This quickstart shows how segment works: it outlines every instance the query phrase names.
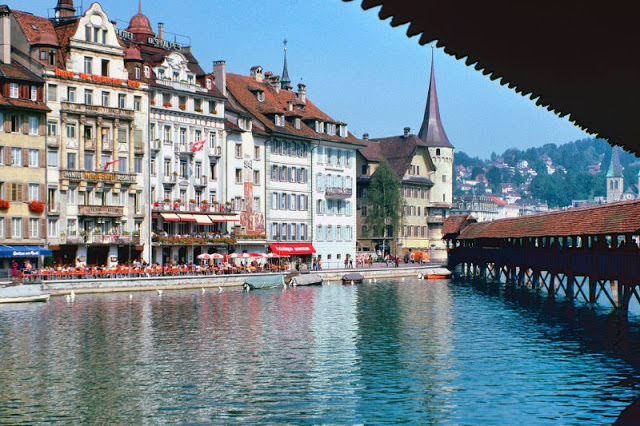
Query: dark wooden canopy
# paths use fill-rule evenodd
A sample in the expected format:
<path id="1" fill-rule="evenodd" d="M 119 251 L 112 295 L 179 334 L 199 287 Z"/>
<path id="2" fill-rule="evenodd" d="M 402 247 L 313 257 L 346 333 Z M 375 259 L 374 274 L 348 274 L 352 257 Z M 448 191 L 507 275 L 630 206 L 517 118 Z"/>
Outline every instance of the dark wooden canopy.
<path id="1" fill-rule="evenodd" d="M 640 57 L 637 53 L 640 40 L 634 3 L 616 0 L 612 2 L 556 1 L 546 0 L 531 2 L 461 0 L 458 1 L 361 0 L 363 10 L 382 5 L 379 15 L 382 20 L 392 17 L 391 26 L 410 24 L 406 34 L 410 36 L 419 35 L 419 44 L 425 44 L 437 40 L 437 46 L 459 59 L 466 57 L 465 63 L 496 79 L 562 116 L 569 114 L 569 119 L 583 129 L 640 155 L 640 126 L 636 125 L 640 87 Z"/>

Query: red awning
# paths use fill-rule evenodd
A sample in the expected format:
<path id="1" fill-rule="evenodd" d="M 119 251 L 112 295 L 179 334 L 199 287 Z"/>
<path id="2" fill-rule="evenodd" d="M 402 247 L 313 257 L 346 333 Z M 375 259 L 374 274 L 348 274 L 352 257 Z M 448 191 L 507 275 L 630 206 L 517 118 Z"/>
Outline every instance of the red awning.
<path id="1" fill-rule="evenodd" d="M 209 218 L 207 215 L 204 215 L 196 214 L 192 216 L 194 216 L 197 224 L 202 225 L 210 225 L 213 223 Z"/>
<path id="2" fill-rule="evenodd" d="M 178 215 L 171 213 L 161 213 L 161 215 L 165 222 L 166 221 L 179 221 L 180 219 L 178 216 Z"/>
<path id="3" fill-rule="evenodd" d="M 275 253 L 279 255 L 296 255 L 311 254 L 317 252 L 311 243 L 277 243 L 275 244 L 270 244 L 270 249 Z"/>
<path id="4" fill-rule="evenodd" d="M 180 217 L 181 221 L 194 222 L 196 221 L 196 218 L 191 214 L 187 214 L 179 213 L 178 216 Z"/>

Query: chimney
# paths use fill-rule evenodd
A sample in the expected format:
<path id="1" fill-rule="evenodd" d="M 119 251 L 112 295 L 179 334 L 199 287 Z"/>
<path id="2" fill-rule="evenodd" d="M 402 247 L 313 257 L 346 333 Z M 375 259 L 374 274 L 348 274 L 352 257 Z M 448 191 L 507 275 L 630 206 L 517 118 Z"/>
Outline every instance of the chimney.
<path id="1" fill-rule="evenodd" d="M 250 75 L 254 78 L 256 82 L 260 83 L 263 82 L 263 70 L 261 66 L 252 66 L 250 70 Z"/>
<path id="2" fill-rule="evenodd" d="M 369 134 L 367 133 L 363 133 L 362 138 L 364 140 L 368 140 L 369 138 Z"/>
<path id="3" fill-rule="evenodd" d="M 409 136 L 410 132 L 410 127 L 404 127 L 404 137 L 407 138 Z"/>
<path id="4" fill-rule="evenodd" d="M 163 22 L 159 22 L 158 25 L 158 31 L 157 38 L 160 40 L 164 40 L 164 24 Z"/>
<path id="5" fill-rule="evenodd" d="M 299 83 L 298 86 L 298 97 L 301 103 L 305 104 L 306 102 L 306 85 L 302 83 Z"/>
<path id="6" fill-rule="evenodd" d="M 11 11 L 7 5 L 2 5 L 0 8 L 0 62 L 6 64 L 11 64 L 11 25 L 9 16 Z"/>
<path id="7" fill-rule="evenodd" d="M 280 87 L 280 76 L 278 75 L 272 75 L 268 77 L 268 82 L 276 92 L 277 93 L 279 93 Z"/>
<path id="8" fill-rule="evenodd" d="M 213 62 L 214 84 L 225 97 L 227 95 L 226 80 L 226 62 L 223 60 L 217 60 Z"/>

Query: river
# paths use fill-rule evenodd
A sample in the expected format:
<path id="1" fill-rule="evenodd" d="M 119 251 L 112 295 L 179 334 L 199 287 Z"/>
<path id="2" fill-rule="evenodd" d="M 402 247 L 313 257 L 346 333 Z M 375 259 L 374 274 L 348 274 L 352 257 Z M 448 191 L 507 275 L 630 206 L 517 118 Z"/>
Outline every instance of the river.
<path id="1" fill-rule="evenodd" d="M 239 289 L 148 292 L 76 296 L 72 302 L 58 296 L 45 304 L 0 305 L 0 423 L 183 424 L 239 423 L 374 424 L 386 423 L 489 424 L 610 424 L 640 393 L 637 375 L 640 364 L 640 333 L 633 322 L 560 303 L 551 303 L 531 294 L 506 292 L 502 286 L 406 279 L 344 286 L 340 284 L 244 292 Z"/>

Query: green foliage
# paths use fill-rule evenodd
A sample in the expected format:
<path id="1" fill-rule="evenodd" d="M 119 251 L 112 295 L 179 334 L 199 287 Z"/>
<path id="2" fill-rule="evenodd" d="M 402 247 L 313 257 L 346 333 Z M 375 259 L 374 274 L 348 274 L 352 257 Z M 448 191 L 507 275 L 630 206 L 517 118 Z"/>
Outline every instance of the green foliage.
<path id="1" fill-rule="evenodd" d="M 391 226 L 391 232 L 387 232 L 387 237 L 393 237 L 398 227 L 402 206 L 401 182 L 392 169 L 388 162 L 383 159 L 373 175 L 367 193 L 369 211 L 366 218 L 366 222 L 371 229 L 373 235 L 380 236 L 384 235 L 385 222 Z"/>

